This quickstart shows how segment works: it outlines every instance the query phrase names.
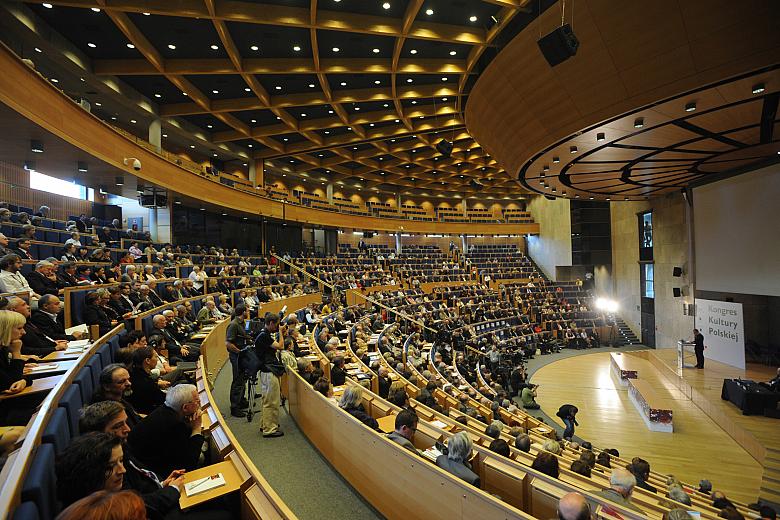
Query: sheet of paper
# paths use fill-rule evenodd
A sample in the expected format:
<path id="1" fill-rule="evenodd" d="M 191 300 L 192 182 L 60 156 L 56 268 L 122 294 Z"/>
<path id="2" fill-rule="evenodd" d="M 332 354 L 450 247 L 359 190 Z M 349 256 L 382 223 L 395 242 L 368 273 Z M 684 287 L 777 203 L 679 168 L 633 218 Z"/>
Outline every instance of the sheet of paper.
<path id="1" fill-rule="evenodd" d="M 76 349 L 78 348 L 82 349 L 90 344 L 90 340 L 88 339 L 83 339 L 79 340 L 76 340 L 70 341 L 69 340 L 67 344 L 69 349 Z"/>
<path id="2" fill-rule="evenodd" d="M 82 325 L 78 325 L 65 329 L 66 334 L 71 335 L 75 332 L 86 334 L 90 333 L 89 332 L 88 327 L 86 324 L 80 324 Z"/>
<path id="3" fill-rule="evenodd" d="M 31 372 L 37 372 L 56 369 L 59 365 L 56 363 L 40 363 L 36 364 L 30 364 L 28 370 Z"/>
<path id="4" fill-rule="evenodd" d="M 185 484 L 185 492 L 187 496 L 193 496 L 218 487 L 223 486 L 226 484 L 224 477 L 222 473 L 213 475 Z"/>

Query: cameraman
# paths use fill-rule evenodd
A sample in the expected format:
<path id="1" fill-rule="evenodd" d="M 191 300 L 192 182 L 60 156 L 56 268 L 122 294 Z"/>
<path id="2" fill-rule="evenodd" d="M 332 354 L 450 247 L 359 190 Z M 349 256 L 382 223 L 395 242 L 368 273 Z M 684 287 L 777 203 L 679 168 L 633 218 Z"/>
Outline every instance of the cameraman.
<path id="1" fill-rule="evenodd" d="M 261 363 L 260 375 L 263 395 L 262 402 L 262 432 L 264 438 L 283 437 L 283 432 L 279 430 L 280 384 L 280 377 L 285 371 L 278 354 L 283 348 L 285 336 L 287 335 L 287 325 L 280 325 L 280 318 L 278 314 L 268 312 L 265 316 L 265 325 L 255 340 L 255 348 Z M 278 339 L 274 340 L 272 334 L 278 331 Z"/>
<path id="2" fill-rule="evenodd" d="M 251 343 L 251 338 L 247 331 L 247 323 L 250 316 L 249 310 L 244 304 L 238 304 L 234 310 L 233 319 L 227 327 L 226 338 L 226 349 L 228 350 L 233 376 L 230 388 L 230 395 L 231 415 L 234 417 L 245 417 L 249 404 L 244 396 L 244 392 L 247 380 L 246 376 L 239 363 L 239 359 L 240 351 Z"/>
<path id="3" fill-rule="evenodd" d="M 521 399 L 524 409 L 539 409 L 540 407 L 536 401 L 534 400 L 537 395 L 537 391 L 538 385 L 528 384 L 522 389 L 521 395 Z"/>

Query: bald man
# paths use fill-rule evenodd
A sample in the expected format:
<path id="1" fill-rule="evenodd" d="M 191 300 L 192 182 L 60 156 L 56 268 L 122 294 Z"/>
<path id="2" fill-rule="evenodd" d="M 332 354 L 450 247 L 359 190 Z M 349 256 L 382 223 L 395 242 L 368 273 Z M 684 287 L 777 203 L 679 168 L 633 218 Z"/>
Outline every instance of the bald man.
<path id="1" fill-rule="evenodd" d="M 585 498 L 582 494 L 575 492 L 570 492 L 565 495 L 559 500 L 558 509 L 558 518 L 561 520 L 591 520 L 591 511 L 590 506 Z"/>

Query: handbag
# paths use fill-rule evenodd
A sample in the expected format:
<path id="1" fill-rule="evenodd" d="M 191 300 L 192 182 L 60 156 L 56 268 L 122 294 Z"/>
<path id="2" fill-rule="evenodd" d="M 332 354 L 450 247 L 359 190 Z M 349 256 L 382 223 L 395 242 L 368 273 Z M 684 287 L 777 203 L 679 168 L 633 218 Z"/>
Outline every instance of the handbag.
<path id="1" fill-rule="evenodd" d="M 256 351 L 253 347 L 248 347 L 241 350 L 238 354 L 238 364 L 241 371 L 253 377 L 262 369 L 262 364 Z"/>

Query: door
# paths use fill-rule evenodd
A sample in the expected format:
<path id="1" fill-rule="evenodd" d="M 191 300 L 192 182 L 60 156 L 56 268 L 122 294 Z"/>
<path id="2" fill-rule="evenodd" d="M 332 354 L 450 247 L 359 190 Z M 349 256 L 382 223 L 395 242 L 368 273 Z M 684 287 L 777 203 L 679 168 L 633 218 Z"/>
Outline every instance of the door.
<path id="1" fill-rule="evenodd" d="M 641 341 L 643 345 L 655 348 L 655 331 L 654 298 L 641 297 Z"/>

